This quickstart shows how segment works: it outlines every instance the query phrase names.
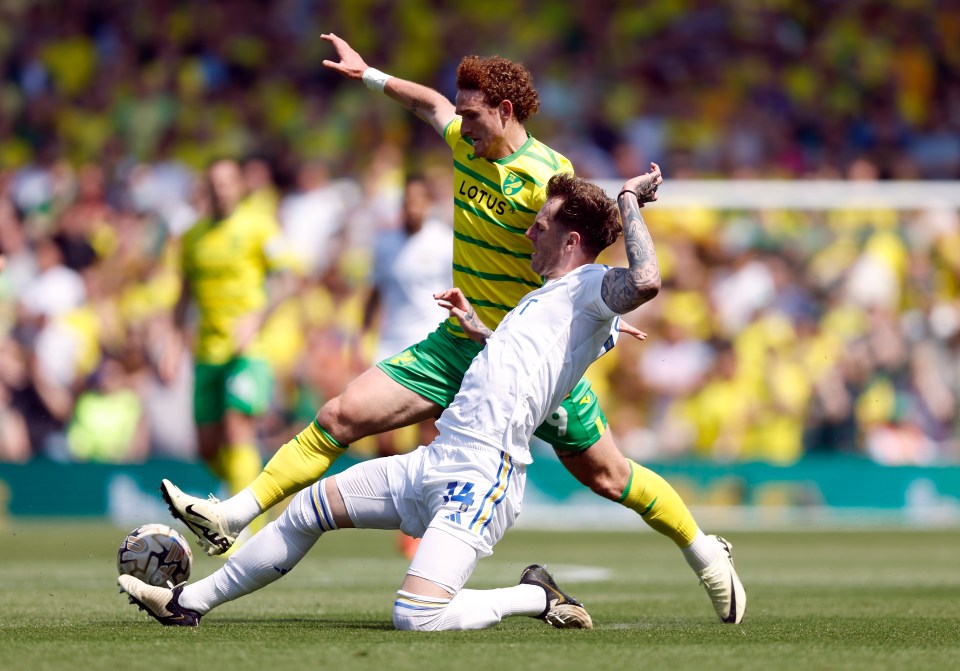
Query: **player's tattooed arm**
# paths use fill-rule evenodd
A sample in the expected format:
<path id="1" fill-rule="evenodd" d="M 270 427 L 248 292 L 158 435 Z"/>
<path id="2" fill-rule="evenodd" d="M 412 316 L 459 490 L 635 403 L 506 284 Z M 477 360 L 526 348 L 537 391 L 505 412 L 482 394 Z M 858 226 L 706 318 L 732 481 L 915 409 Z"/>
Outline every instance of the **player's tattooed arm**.
<path id="1" fill-rule="evenodd" d="M 485 343 L 488 338 L 492 335 L 493 331 L 486 326 L 478 317 L 472 305 L 465 315 L 461 319 L 458 315 L 458 320 L 470 338 L 476 341 Z"/>
<path id="2" fill-rule="evenodd" d="M 452 288 L 435 294 L 434 297 L 442 308 L 449 310 L 451 315 L 457 319 L 466 334 L 470 339 L 483 343 L 492 335 L 493 331 L 483 323 L 460 289 Z"/>
<path id="3" fill-rule="evenodd" d="M 656 199 L 656 189 L 662 181 L 659 167 L 651 162 L 651 172 L 628 181 L 618 197 L 628 264 L 628 268 L 613 268 L 606 273 L 602 285 L 602 298 L 611 310 L 620 314 L 626 314 L 656 296 L 661 286 L 660 272 L 653 241 L 640 213 L 641 202 L 651 202 Z"/>

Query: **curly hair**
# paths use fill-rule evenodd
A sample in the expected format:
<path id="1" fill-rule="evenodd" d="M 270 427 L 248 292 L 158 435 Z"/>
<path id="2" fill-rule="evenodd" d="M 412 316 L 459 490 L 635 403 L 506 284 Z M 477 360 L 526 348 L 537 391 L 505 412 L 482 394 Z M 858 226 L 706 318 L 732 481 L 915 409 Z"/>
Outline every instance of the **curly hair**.
<path id="1" fill-rule="evenodd" d="M 556 198 L 561 200 L 561 205 L 556 213 L 556 219 L 567 231 L 575 231 L 580 234 L 582 247 L 593 255 L 597 255 L 615 242 L 622 232 L 622 226 L 618 206 L 599 186 L 566 172 L 561 172 L 552 176 L 548 182 L 546 193 L 548 200 Z"/>
<path id="2" fill-rule="evenodd" d="M 497 106 L 504 100 L 508 100 L 512 103 L 516 119 L 521 123 L 537 112 L 539 105 L 539 96 L 533 84 L 532 76 L 528 69 L 521 64 L 513 62 L 500 56 L 482 57 L 471 55 L 463 58 L 457 70 L 457 89 L 462 90 L 481 91 L 488 105 Z"/>

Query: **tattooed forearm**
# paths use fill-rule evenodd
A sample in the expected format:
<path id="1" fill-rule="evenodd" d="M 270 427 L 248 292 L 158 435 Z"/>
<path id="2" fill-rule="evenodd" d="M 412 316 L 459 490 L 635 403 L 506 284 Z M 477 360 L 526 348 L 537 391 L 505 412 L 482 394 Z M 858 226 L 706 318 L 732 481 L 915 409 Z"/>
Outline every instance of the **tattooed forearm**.
<path id="1" fill-rule="evenodd" d="M 619 314 L 626 314 L 656 296 L 661 285 L 660 272 L 652 239 L 640 213 L 639 201 L 634 193 L 627 192 L 620 195 L 618 199 L 623 225 L 623 235 L 629 268 L 613 268 L 605 275 L 602 286 L 602 298 L 611 309 Z"/>
<path id="2" fill-rule="evenodd" d="M 493 331 L 486 326 L 480 319 L 472 306 L 463 318 L 463 325 L 471 338 L 479 342 L 484 342 L 492 335 Z"/>
<path id="3" fill-rule="evenodd" d="M 437 110 L 437 105 L 444 104 L 453 107 L 443 96 L 434 90 L 414 82 L 393 77 L 388 80 L 383 92 L 395 100 L 417 117 L 429 122 Z"/>

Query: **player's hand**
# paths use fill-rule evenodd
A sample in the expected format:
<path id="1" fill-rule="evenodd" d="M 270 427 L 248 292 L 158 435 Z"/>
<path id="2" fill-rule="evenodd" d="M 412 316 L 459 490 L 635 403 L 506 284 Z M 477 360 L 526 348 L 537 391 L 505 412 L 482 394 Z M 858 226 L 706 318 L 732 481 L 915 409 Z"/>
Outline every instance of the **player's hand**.
<path id="1" fill-rule="evenodd" d="M 655 162 L 650 163 L 651 170 L 644 174 L 630 179 L 623 185 L 623 190 L 630 190 L 635 192 L 641 205 L 657 200 L 657 190 L 659 186 L 663 181 L 661 169 Z"/>
<path id="2" fill-rule="evenodd" d="M 169 324 L 156 320 L 148 324 L 148 336 L 153 344 L 151 348 L 151 354 L 158 377 L 165 384 L 171 384 L 176 378 L 180 370 L 181 361 L 187 350 L 187 339 L 182 331 L 175 329 Z"/>
<path id="3" fill-rule="evenodd" d="M 492 332 L 479 318 L 475 311 L 459 288 L 451 288 L 434 294 L 434 298 L 442 308 L 449 310 L 450 314 L 456 318 L 469 338 L 479 342 L 485 342 Z"/>
<path id="4" fill-rule="evenodd" d="M 339 61 L 325 60 L 321 63 L 326 67 L 352 79 L 361 79 L 363 72 L 369 67 L 362 58 L 346 41 L 332 33 L 321 34 L 321 39 L 325 40 L 331 43 L 336 49 Z"/>
<path id="5" fill-rule="evenodd" d="M 619 332 L 632 337 L 638 340 L 642 341 L 646 339 L 647 335 L 646 333 L 638 329 L 632 325 L 621 319 L 619 325 Z"/>

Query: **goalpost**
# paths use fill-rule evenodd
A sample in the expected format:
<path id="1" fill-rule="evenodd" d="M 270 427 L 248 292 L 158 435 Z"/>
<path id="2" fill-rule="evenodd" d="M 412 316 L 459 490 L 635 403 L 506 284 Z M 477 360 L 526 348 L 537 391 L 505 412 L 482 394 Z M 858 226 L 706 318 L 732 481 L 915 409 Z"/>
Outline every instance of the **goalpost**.
<path id="1" fill-rule="evenodd" d="M 842 181 L 820 180 L 666 180 L 659 190 L 660 197 L 655 206 L 659 209 L 678 209 L 697 207 L 724 210 L 746 209 L 751 210 L 776 209 L 822 210 L 849 208 L 870 208 L 881 207 L 900 210 L 940 208 L 960 209 L 960 182 L 948 181 Z M 598 184 L 613 198 L 622 186 L 622 181 L 598 180 Z"/>
<path id="2" fill-rule="evenodd" d="M 685 486 L 692 507 L 710 526 L 781 529 L 785 528 L 858 527 L 922 524 L 951 527 L 960 526 L 960 470 L 941 461 L 928 464 L 889 467 L 856 455 L 805 456 L 792 466 L 778 466 L 772 463 L 686 461 L 653 463 L 651 467 Z M 933 215 L 940 234 L 946 229 L 960 232 L 960 181 L 710 180 L 667 180 L 659 189 L 659 200 L 649 208 L 651 221 L 658 210 L 716 211 L 722 228 L 727 217 L 746 212 L 790 211 L 807 213 L 816 226 L 829 226 L 829 213 L 895 211 L 896 219 L 882 219 L 902 233 L 908 246 L 928 237 L 912 235 L 914 226 L 931 226 L 925 215 Z M 542 489 L 531 482 L 530 505 L 525 507 L 523 524 L 529 527 L 597 528 L 597 519 L 607 528 L 637 528 L 634 516 L 574 488 L 552 499 L 549 486 Z M 724 479 L 741 483 L 746 493 L 740 503 L 714 506 L 706 492 Z M 885 481 L 882 501 L 872 497 L 856 483 Z M 613 198 L 622 187 L 623 180 L 594 180 Z M 556 483 L 563 474 L 551 474 L 550 482 Z M 870 227 L 873 217 L 867 216 L 861 225 Z M 762 505 L 765 498 L 780 504 Z M 857 225 L 852 218 L 844 227 Z"/>

